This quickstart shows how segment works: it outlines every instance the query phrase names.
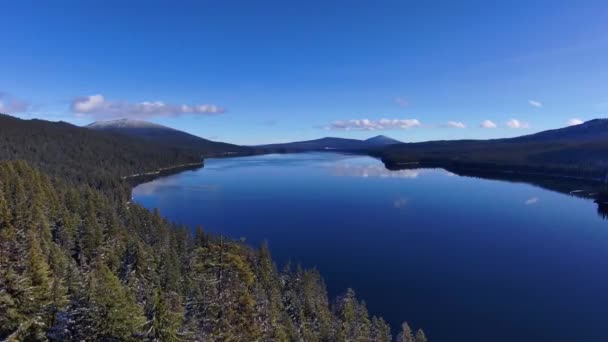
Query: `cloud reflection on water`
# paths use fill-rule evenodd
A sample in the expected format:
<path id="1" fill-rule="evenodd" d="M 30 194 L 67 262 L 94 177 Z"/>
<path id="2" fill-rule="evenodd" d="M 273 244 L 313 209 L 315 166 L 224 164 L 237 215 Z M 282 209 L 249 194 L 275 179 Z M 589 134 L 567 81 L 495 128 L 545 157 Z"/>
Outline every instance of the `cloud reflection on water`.
<path id="1" fill-rule="evenodd" d="M 454 174 L 445 170 L 433 169 L 417 169 L 391 170 L 388 169 L 381 164 L 364 164 L 341 162 L 332 164 L 329 167 L 331 174 L 337 176 L 362 177 L 365 178 L 398 178 L 415 179 L 424 174 L 433 172 L 442 174 L 448 176 L 453 176 Z"/>
<path id="2" fill-rule="evenodd" d="M 530 198 L 523 203 L 526 205 L 532 205 L 538 203 L 539 199 L 538 197 L 534 197 Z"/>
<path id="3" fill-rule="evenodd" d="M 340 176 L 361 177 L 367 178 L 368 177 L 393 178 L 417 178 L 425 169 L 413 169 L 393 171 L 387 169 L 382 165 L 359 164 L 341 163 L 336 163 L 330 167 L 332 175 Z"/>

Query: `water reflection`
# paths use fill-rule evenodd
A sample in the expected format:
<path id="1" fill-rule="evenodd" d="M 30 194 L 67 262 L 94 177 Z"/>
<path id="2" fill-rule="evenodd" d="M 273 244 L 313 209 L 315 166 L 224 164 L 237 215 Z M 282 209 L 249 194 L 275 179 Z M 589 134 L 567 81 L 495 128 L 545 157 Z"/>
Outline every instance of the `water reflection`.
<path id="1" fill-rule="evenodd" d="M 387 169 L 383 164 L 361 164 L 346 162 L 340 162 L 329 165 L 330 171 L 331 174 L 337 176 L 360 177 L 366 178 L 370 177 L 377 178 L 398 178 L 415 179 L 426 173 L 433 172 L 441 172 L 447 176 L 454 175 L 445 170 L 429 169 L 414 169 L 392 170 Z"/>
<path id="2" fill-rule="evenodd" d="M 512 173 L 502 173 L 467 169 L 451 168 L 447 168 L 445 174 L 484 179 L 497 180 L 515 183 L 524 183 L 532 185 L 548 190 L 576 197 L 594 200 L 597 205 L 597 212 L 600 217 L 604 219 L 608 219 L 608 185 L 594 181 L 573 178 L 559 177 L 554 177 L 539 175 L 531 175 Z M 529 205 L 537 204 L 540 200 L 538 197 L 531 197 L 523 203 Z M 392 172 L 400 172 L 407 171 L 414 172 L 417 170 L 429 170 L 409 168 L 407 169 L 397 170 Z"/>
<path id="3" fill-rule="evenodd" d="M 526 205 L 531 205 L 535 204 L 539 202 L 539 198 L 537 197 L 533 197 L 531 198 L 530 198 L 523 203 Z"/>
<path id="4" fill-rule="evenodd" d="M 163 178 L 160 178 L 148 183 L 141 184 L 134 188 L 133 193 L 134 196 L 143 195 L 152 195 L 164 191 L 183 191 L 185 187 L 183 182 L 178 177 L 167 177 Z M 220 186 L 216 184 L 188 184 L 187 189 L 189 191 L 214 192 L 219 190 Z"/>

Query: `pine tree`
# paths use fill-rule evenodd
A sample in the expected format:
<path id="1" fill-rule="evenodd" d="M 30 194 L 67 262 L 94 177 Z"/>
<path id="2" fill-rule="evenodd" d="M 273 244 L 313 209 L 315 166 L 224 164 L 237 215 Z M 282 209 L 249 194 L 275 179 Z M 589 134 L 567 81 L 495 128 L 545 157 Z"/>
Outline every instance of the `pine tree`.
<path id="1" fill-rule="evenodd" d="M 375 342 L 391 342 L 392 338 L 390 326 L 381 318 L 374 316 L 371 321 L 371 340 Z"/>
<path id="2" fill-rule="evenodd" d="M 282 306 L 280 288 L 276 267 L 273 262 L 266 241 L 261 246 L 258 252 L 257 277 L 257 284 L 260 298 L 257 301 L 262 304 L 256 306 L 260 316 L 262 335 L 264 339 L 269 339 L 277 341 L 287 341 L 288 337 L 287 333 L 281 324 L 282 314 L 281 315 Z"/>
<path id="3" fill-rule="evenodd" d="M 427 338 L 423 330 L 421 329 L 419 329 L 416 334 L 416 342 L 427 342 Z"/>
<path id="4" fill-rule="evenodd" d="M 37 237 L 34 232 L 30 232 L 29 241 L 29 251 L 28 270 L 27 274 L 30 287 L 30 296 L 29 301 L 26 306 L 29 319 L 27 323 L 27 327 L 22 333 L 26 340 L 35 341 L 42 341 L 46 339 L 45 337 L 48 326 L 49 319 L 47 315 L 49 314 L 49 306 L 51 302 L 51 283 L 49 266 L 44 257 Z"/>
<path id="5" fill-rule="evenodd" d="M 145 335 L 150 341 L 159 342 L 173 342 L 180 341 L 178 334 L 178 330 L 181 323 L 181 315 L 171 311 L 166 301 L 160 291 L 156 291 L 152 313 L 151 314 L 152 316 L 150 321 L 146 323 L 150 326 Z"/>
<path id="6" fill-rule="evenodd" d="M 94 309 L 93 316 L 98 323 L 97 337 L 101 339 L 117 339 L 126 341 L 135 340 L 135 335 L 141 332 L 140 329 L 145 321 L 142 310 L 133 300 L 131 296 L 122 285 L 117 277 L 111 272 L 109 268 L 101 262 L 92 273 L 89 287 L 90 299 Z"/>
<path id="7" fill-rule="evenodd" d="M 401 331 L 398 336 L 397 338 L 398 342 L 414 342 L 414 338 L 412 330 L 409 325 L 408 322 L 404 321 L 401 326 Z"/>
<path id="8" fill-rule="evenodd" d="M 367 341 L 371 339 L 370 323 L 368 313 L 364 303 L 359 303 L 356 298 L 355 293 L 352 289 L 348 289 L 345 295 L 342 296 L 337 302 L 337 315 L 340 321 L 340 327 L 338 333 L 338 341 Z"/>

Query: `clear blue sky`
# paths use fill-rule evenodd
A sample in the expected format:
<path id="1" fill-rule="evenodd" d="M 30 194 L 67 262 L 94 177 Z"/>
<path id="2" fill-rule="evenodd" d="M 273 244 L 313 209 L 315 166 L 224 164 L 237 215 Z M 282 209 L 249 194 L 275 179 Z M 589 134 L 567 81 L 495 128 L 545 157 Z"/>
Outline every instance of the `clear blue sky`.
<path id="1" fill-rule="evenodd" d="M 53 1 L 4 1 L 0 7 L 3 27 L 2 51 L 0 55 L 0 109 L 21 117 L 68 121 L 80 125 L 97 120 L 123 116 L 142 118 L 175 127 L 204 137 L 245 144 L 317 138 L 326 135 L 360 138 L 384 134 L 406 141 L 513 136 L 566 125 L 570 119 L 591 119 L 608 115 L 608 2 L 604 1 L 326 1 L 217 1 Z M 482 121 L 491 120 L 498 128 L 480 128 Z"/>

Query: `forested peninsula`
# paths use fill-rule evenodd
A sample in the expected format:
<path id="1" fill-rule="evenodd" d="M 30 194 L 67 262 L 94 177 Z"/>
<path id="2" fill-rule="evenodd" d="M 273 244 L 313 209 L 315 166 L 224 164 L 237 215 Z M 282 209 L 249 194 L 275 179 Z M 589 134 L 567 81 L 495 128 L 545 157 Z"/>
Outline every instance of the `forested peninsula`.
<path id="1" fill-rule="evenodd" d="M 194 229 L 167 222 L 158 211 L 151 212 L 129 201 L 131 186 L 124 176 L 168 168 L 173 166 L 200 162 L 201 151 L 156 144 L 151 141 L 89 130 L 68 124 L 34 120 L 25 121 L 0 114 L 0 340 L 21 341 L 393 341 L 391 330 L 383 319 L 369 314 L 363 301 L 357 299 L 353 290 L 348 288 L 339 298 L 330 299 L 320 272 L 286 264 L 279 272 L 266 245 L 256 247 L 205 232 L 201 226 Z M 400 341 L 427 341 L 423 330 L 413 331 L 405 322 L 395 337 Z"/>

